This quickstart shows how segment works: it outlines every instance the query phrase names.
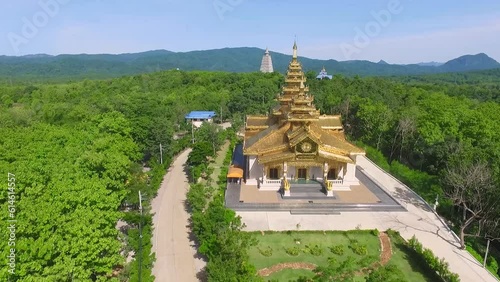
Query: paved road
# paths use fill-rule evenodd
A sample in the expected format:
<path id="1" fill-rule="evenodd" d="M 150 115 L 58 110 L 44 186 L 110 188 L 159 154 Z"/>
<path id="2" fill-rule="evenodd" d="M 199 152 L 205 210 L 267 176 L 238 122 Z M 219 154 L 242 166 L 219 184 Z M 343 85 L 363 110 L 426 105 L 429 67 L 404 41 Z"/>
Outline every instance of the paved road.
<path id="1" fill-rule="evenodd" d="M 449 264 L 451 271 L 459 274 L 461 281 L 467 282 L 492 281 L 498 281 L 473 258 L 468 252 L 458 249 L 459 244 L 454 236 L 430 209 L 404 185 L 363 157 L 358 157 L 357 162 L 371 177 L 375 179 L 383 186 L 398 200 L 407 208 L 408 212 L 343 212 L 338 215 L 292 215 L 288 212 L 238 212 L 249 231 L 264 230 L 296 230 L 299 223 L 300 230 L 351 230 L 357 228 L 386 230 L 390 228 L 399 231 L 404 239 L 410 239 L 414 234 L 423 245 L 423 246 L 432 249 L 435 255 L 446 260 Z"/>
<path id="2" fill-rule="evenodd" d="M 154 230 L 152 240 L 152 251 L 156 253 L 156 261 L 153 267 L 153 274 L 156 278 L 156 282 L 198 281 L 196 276 L 204 266 L 206 264 L 201 260 L 196 258 L 196 250 L 194 247 L 194 243 L 190 238 L 189 227 L 189 215 L 185 208 L 186 193 L 188 189 L 188 180 L 183 167 L 191 150 L 189 149 L 180 154 L 169 169 L 163 180 L 157 196 L 152 202 L 153 222 Z"/>

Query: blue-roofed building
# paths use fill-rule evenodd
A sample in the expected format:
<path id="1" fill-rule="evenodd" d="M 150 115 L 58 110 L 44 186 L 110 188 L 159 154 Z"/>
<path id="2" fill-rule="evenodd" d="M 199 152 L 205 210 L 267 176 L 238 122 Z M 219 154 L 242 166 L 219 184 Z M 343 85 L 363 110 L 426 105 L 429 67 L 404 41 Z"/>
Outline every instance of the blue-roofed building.
<path id="1" fill-rule="evenodd" d="M 318 76 L 316 78 L 319 80 L 326 79 L 330 79 L 330 81 L 333 77 L 332 75 L 328 75 L 328 74 L 325 69 L 324 66 L 323 68 L 320 72 Z"/>
<path id="2" fill-rule="evenodd" d="M 192 123 L 195 127 L 199 127 L 201 126 L 203 122 L 212 122 L 214 117 L 217 115 L 214 111 L 191 111 L 189 114 L 185 115 L 185 117 L 187 121 Z"/>

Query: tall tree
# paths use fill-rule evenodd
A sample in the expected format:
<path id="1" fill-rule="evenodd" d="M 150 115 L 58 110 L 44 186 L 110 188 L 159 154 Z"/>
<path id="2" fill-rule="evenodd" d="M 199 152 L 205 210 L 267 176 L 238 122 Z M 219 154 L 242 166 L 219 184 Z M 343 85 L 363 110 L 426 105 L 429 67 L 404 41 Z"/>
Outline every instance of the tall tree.
<path id="1" fill-rule="evenodd" d="M 444 172 L 445 196 L 451 200 L 453 204 L 461 209 L 462 214 L 460 222 L 460 233 L 461 247 L 465 249 L 465 236 L 472 236 L 480 237 L 484 236 L 483 225 L 498 217 L 497 211 L 497 207 L 500 203 L 500 188 L 494 184 L 490 169 L 487 164 L 480 162 L 475 162 L 471 163 L 465 162 L 458 162 L 452 166 L 447 168 Z"/>

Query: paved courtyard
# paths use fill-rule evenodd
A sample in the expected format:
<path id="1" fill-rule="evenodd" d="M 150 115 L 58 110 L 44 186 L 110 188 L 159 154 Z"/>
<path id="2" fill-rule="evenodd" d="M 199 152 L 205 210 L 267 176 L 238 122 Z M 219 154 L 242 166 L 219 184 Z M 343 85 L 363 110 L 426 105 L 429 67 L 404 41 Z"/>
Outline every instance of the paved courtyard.
<path id="1" fill-rule="evenodd" d="M 439 257 L 444 258 L 450 264 L 450 270 L 460 275 L 461 281 L 467 282 L 486 281 L 499 281 L 486 270 L 467 252 L 459 249 L 459 244 L 456 237 L 426 203 L 406 186 L 390 175 L 386 173 L 366 158 L 358 156 L 357 163 L 364 173 L 380 186 L 383 186 L 384 190 L 408 211 L 385 211 L 371 212 L 357 211 L 342 211 L 335 214 L 294 214 L 289 211 L 258 212 L 260 211 L 237 211 L 246 225 L 246 230 L 250 231 L 269 230 L 297 230 L 297 226 L 301 230 L 351 230 L 356 228 L 365 229 L 375 229 L 384 230 L 391 229 L 399 231 L 404 239 L 410 239 L 414 234 L 424 246 L 431 249 Z"/>
<path id="2" fill-rule="evenodd" d="M 351 191 L 335 191 L 335 197 L 329 198 L 325 195 L 324 199 L 315 199 L 314 202 L 320 203 L 351 203 L 362 204 L 369 203 L 374 204 L 380 201 L 364 184 L 355 186 L 351 186 Z M 242 184 L 241 187 L 239 200 L 248 203 L 278 203 L 285 200 L 281 196 L 281 194 L 275 191 L 259 191 L 256 185 L 250 185 Z"/>
<path id="3" fill-rule="evenodd" d="M 388 191 L 372 177 L 365 172 L 363 168 L 357 168 L 356 175 L 360 181 L 360 185 L 351 186 L 351 191 L 334 191 L 334 197 L 328 197 L 324 194 L 318 192 L 312 193 L 312 198 L 294 198 L 282 197 L 279 191 L 259 191 L 256 185 L 236 184 L 229 184 L 226 193 L 226 206 L 237 211 L 285 211 L 297 214 L 309 213 L 310 214 L 337 214 L 341 211 L 405 211 L 405 203 L 399 201 Z M 292 186 L 291 192 L 292 196 L 295 194 Z"/>

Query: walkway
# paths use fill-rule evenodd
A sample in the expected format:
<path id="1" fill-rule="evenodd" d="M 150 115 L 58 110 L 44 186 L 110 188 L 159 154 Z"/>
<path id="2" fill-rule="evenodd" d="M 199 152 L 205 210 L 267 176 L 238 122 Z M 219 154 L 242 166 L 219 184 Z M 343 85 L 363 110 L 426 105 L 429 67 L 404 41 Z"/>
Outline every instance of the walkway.
<path id="1" fill-rule="evenodd" d="M 214 162 L 209 164 L 208 167 L 214 169 L 210 177 L 211 181 L 211 186 L 215 188 L 219 187 L 218 186 L 217 182 L 219 178 L 219 176 L 221 172 L 221 168 L 223 165 L 224 160 L 226 156 L 227 151 L 229 148 L 230 143 L 227 139 L 223 145 L 222 145 L 217 153 L 216 157 L 214 161 Z"/>
<path id="2" fill-rule="evenodd" d="M 152 202 L 153 224 L 154 230 L 152 240 L 152 251 L 156 253 L 156 262 L 154 263 L 152 272 L 155 277 L 157 282 L 198 281 L 197 274 L 202 270 L 205 265 L 204 261 L 198 258 L 192 237 L 189 228 L 189 214 L 186 210 L 185 201 L 186 197 L 186 193 L 189 187 L 187 175 L 183 167 L 191 150 L 190 148 L 181 153 L 174 161 L 163 180 L 157 196 Z"/>
<path id="3" fill-rule="evenodd" d="M 404 185 L 375 165 L 365 157 L 358 156 L 357 163 L 369 176 L 377 180 L 395 198 L 405 206 L 408 212 L 342 212 L 337 215 L 306 215 L 290 214 L 290 212 L 238 212 L 246 226 L 248 231 L 265 230 L 296 230 L 296 225 L 300 224 L 302 230 L 352 230 L 356 228 L 386 230 L 390 228 L 399 231 L 402 237 L 408 240 L 415 234 L 424 247 L 430 248 L 438 257 L 444 258 L 449 263 L 451 271 L 459 274 L 462 282 L 475 281 L 498 281 L 473 258 L 469 253 L 458 248 L 459 244 L 454 236 L 430 208 L 416 195 Z"/>

